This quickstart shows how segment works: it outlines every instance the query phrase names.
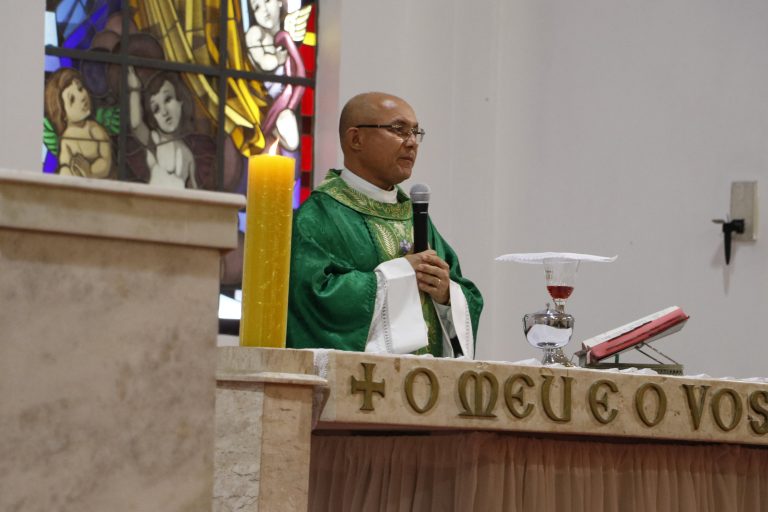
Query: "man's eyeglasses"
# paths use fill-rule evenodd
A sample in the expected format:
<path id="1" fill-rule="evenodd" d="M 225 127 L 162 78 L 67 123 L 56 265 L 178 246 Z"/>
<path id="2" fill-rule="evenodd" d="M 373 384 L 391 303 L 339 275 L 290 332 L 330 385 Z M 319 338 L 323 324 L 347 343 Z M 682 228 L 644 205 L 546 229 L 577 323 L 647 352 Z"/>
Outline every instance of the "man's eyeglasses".
<path id="1" fill-rule="evenodd" d="M 410 128 L 400 124 L 391 124 L 387 125 L 373 124 L 364 124 L 355 126 L 357 128 L 379 128 L 386 129 L 400 138 L 404 141 L 407 141 L 412 135 L 415 139 L 416 143 L 422 143 L 425 134 L 425 130 L 420 128 Z"/>

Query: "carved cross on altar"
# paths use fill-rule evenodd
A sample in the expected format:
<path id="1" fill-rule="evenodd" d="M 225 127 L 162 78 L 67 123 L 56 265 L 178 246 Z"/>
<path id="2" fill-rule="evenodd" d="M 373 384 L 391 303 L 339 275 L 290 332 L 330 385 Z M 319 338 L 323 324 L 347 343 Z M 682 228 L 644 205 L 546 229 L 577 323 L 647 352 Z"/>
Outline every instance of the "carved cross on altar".
<path id="1" fill-rule="evenodd" d="M 375 367 L 375 363 L 367 363 L 361 362 L 364 370 L 364 375 L 363 380 L 357 380 L 354 376 L 350 376 L 351 390 L 352 394 L 363 392 L 363 403 L 359 410 L 366 411 L 373 411 L 374 409 L 372 402 L 373 393 L 378 393 L 381 397 L 385 397 L 385 380 L 378 382 L 373 382 L 373 371 Z"/>

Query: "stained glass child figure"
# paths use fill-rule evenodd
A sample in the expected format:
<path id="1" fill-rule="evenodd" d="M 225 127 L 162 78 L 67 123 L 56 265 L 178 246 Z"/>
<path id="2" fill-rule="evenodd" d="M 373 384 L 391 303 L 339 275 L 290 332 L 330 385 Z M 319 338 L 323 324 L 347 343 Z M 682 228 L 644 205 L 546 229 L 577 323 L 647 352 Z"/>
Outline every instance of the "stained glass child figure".
<path id="1" fill-rule="evenodd" d="M 53 73 L 46 82 L 44 96 L 45 115 L 50 121 L 59 140 L 59 165 L 58 170 L 59 174 L 96 178 L 109 178 L 112 170 L 112 154 L 108 132 L 92 118 L 93 104 L 90 93 L 85 87 L 80 72 L 71 68 L 62 68 Z"/>
<path id="2" fill-rule="evenodd" d="M 281 28 L 281 18 L 282 0 L 250 0 L 251 13 L 255 24 L 250 26 L 245 35 L 246 44 L 248 48 L 250 58 L 255 65 L 263 71 L 274 71 L 285 63 L 288 51 L 283 47 L 275 46 L 275 36 Z"/>
<path id="3" fill-rule="evenodd" d="M 244 34 L 249 58 L 256 68 L 266 72 L 273 72 L 280 75 L 304 77 L 304 68 L 295 43 L 304 39 L 312 6 L 296 9 L 287 9 L 287 13 L 283 17 L 284 5 L 282 0 L 249 0 L 253 23 Z M 290 151 L 297 150 L 299 143 L 299 133 L 297 120 L 293 110 L 301 98 L 304 88 L 277 83 L 268 84 L 268 93 L 275 99 L 262 125 L 265 135 L 275 130 L 282 146 Z"/>
<path id="4" fill-rule="evenodd" d="M 146 162 L 150 172 L 149 184 L 173 188 L 197 188 L 195 173 L 195 156 L 183 138 L 187 133 L 187 121 L 193 108 L 177 76 L 170 72 L 159 72 L 148 80 L 142 95 L 140 81 L 133 68 L 129 66 L 128 77 L 131 128 L 134 135 L 146 148 Z"/>

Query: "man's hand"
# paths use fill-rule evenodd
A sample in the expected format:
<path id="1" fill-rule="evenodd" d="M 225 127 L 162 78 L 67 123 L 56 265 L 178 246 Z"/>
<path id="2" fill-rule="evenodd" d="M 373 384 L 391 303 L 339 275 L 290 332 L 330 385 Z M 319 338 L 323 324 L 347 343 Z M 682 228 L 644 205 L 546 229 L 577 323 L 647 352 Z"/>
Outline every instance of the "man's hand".
<path id="1" fill-rule="evenodd" d="M 449 265 L 438 256 L 434 250 L 428 250 L 414 254 L 407 254 L 405 257 L 415 270 L 419 290 L 429 294 L 438 304 L 448 304 L 450 297 L 449 286 L 450 282 Z"/>

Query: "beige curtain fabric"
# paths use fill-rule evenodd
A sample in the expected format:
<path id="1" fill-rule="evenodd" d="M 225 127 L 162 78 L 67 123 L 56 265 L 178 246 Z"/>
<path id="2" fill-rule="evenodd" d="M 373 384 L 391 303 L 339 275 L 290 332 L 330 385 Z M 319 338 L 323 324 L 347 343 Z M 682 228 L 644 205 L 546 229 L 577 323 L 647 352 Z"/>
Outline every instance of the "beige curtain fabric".
<path id="1" fill-rule="evenodd" d="M 428 512 L 464 511 L 501 512 L 533 511 L 538 512 L 561 511 L 575 512 L 690 511 L 702 512 L 768 511 L 768 449 L 733 445 L 706 445 L 549 439 L 494 433 L 468 433 L 422 436 L 314 435 L 312 441 L 309 510 L 313 512 L 407 511 Z"/>

